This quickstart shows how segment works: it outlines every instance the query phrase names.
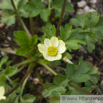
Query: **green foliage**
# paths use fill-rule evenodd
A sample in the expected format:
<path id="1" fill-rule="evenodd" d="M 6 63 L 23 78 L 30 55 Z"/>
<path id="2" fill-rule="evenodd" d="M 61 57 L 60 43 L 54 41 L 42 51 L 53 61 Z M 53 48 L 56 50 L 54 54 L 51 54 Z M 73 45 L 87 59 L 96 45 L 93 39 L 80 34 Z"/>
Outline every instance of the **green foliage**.
<path id="1" fill-rule="evenodd" d="M 26 57 L 27 61 L 25 61 L 21 63 L 16 65 L 18 67 L 12 66 L 10 66 L 12 62 L 13 61 L 8 61 L 8 57 L 7 56 L 3 57 L 0 61 L 0 86 L 4 86 L 6 89 L 6 91 L 9 91 L 16 86 L 19 82 L 19 78 L 11 80 L 13 79 L 9 78 L 13 76 L 16 74 L 26 66 L 30 63 L 29 62 L 33 64 L 34 65 L 29 65 L 28 76 L 29 74 L 29 70 L 35 68 L 34 63 L 38 68 L 38 64 L 40 64 L 47 68 L 50 71 L 56 75 L 53 79 L 53 83 L 45 83 L 45 90 L 43 90 L 42 94 L 45 98 L 49 96 L 50 98 L 50 103 L 59 103 L 60 101 L 60 95 L 72 95 L 81 94 L 79 95 L 85 94 L 84 92 L 77 89 L 76 86 L 78 86 L 85 90 L 89 92 L 93 91 L 96 88 L 92 86 L 94 83 L 98 83 L 100 74 L 97 67 L 95 67 L 91 66 L 89 62 L 83 62 L 81 59 L 78 64 L 79 65 L 71 64 L 67 64 L 66 69 L 64 69 L 63 74 L 60 69 L 60 73 L 63 75 L 57 74 L 54 69 L 53 71 L 49 66 L 55 65 L 54 66 L 56 70 L 57 65 L 58 66 L 57 71 L 60 65 L 61 67 L 63 61 L 59 60 L 51 62 L 45 59 L 41 59 L 42 56 L 38 51 L 37 47 L 38 39 L 43 43 L 45 38 L 49 38 L 49 39 L 54 36 L 56 36 L 56 31 L 57 23 L 56 26 L 51 24 L 49 21 L 50 20 L 52 15 L 50 15 L 55 13 L 54 17 L 60 17 L 61 9 L 62 11 L 63 0 L 51 0 L 44 0 L 46 1 L 48 5 L 46 5 L 40 0 L 13 0 L 16 7 L 17 11 L 15 12 L 11 3 L 11 0 L 3 0 L 3 1 L 0 5 L 0 9 L 2 9 L 3 10 L 1 20 L 2 23 L 6 23 L 8 27 L 9 26 L 15 23 L 17 16 L 15 13 L 18 12 L 19 16 L 27 18 L 30 17 L 35 17 L 40 14 L 40 18 L 45 22 L 42 23 L 47 24 L 42 27 L 44 34 L 41 38 L 41 36 L 33 35 L 30 39 L 28 36 L 25 31 L 15 31 L 14 34 L 14 41 L 20 46 L 16 52 L 17 55 Z M 83 45 L 87 45 L 87 48 L 90 53 L 95 49 L 95 44 L 93 43 L 97 42 L 100 44 L 103 38 L 102 33 L 103 35 L 103 18 L 100 18 L 100 15 L 96 12 L 92 12 L 87 14 L 76 15 L 76 18 L 72 18 L 69 23 L 65 24 L 65 25 L 60 27 L 60 36 L 56 37 L 60 40 L 64 40 L 67 52 L 63 53 L 62 58 L 66 56 L 67 58 L 72 59 L 72 57 L 69 52 L 73 50 L 80 49 Z M 11 101 L 14 103 L 32 103 L 36 100 L 36 96 L 29 94 L 25 94 L 22 98 L 23 91 L 25 87 L 28 77 L 26 77 L 23 83 L 24 84 L 20 86 L 7 97 L 7 101 L 2 100 L 2 103 L 11 103 Z M 73 12 L 73 8 L 69 2 L 67 0 L 65 10 L 67 12 Z M 45 45 L 43 48 L 41 47 L 44 51 Z M 67 87 L 68 89 L 70 91 L 67 91 Z M 39 92 L 42 90 L 41 88 Z M 51 63 L 48 65 L 46 64 Z M 12 52 L 15 53 L 15 51 Z M 81 85 L 84 84 L 84 88 L 83 85 Z M 52 1 L 52 6 L 51 4 Z M 43 23 L 46 22 L 48 23 Z M 25 25 L 24 26 L 26 29 Z M 63 47 L 59 48 L 60 49 Z M 19 67 L 21 68 L 16 68 Z M 75 86 L 72 85 L 74 84 Z"/>
<path id="2" fill-rule="evenodd" d="M 34 95 L 26 94 L 25 94 L 21 100 L 21 102 L 19 103 L 33 103 L 36 98 Z"/>
<path id="3" fill-rule="evenodd" d="M 55 0 L 52 5 L 52 9 L 54 9 L 57 16 L 59 17 L 62 9 L 63 1 L 64 0 Z M 68 2 L 66 2 L 66 4 L 65 11 L 69 12 L 73 12 L 74 10 L 70 3 Z"/>
<path id="4" fill-rule="evenodd" d="M 68 64 L 66 68 L 66 71 L 65 72 L 67 77 L 72 81 L 78 83 L 86 82 L 92 80 L 93 80 L 94 83 L 97 83 L 99 78 L 99 72 L 98 72 L 96 67 L 92 67 L 89 62 L 86 62 L 80 61 L 78 65 L 79 66 L 77 66 L 73 64 Z"/>
<path id="5" fill-rule="evenodd" d="M 56 97 L 52 97 L 51 99 L 50 97 L 50 103 L 60 103 L 60 99 Z"/>
<path id="6" fill-rule="evenodd" d="M 8 57 L 7 56 L 3 57 L 0 61 L 0 70 L 2 70 L 2 66 L 6 61 L 7 63 Z"/>
<path id="7" fill-rule="evenodd" d="M 65 88 L 68 84 L 68 79 L 67 78 L 60 75 L 56 75 L 53 80 L 54 83 L 45 83 L 45 87 L 47 88 L 43 91 L 43 96 L 45 97 L 50 96 L 51 97 L 55 96 L 60 97 L 61 94 L 66 92 L 66 89 Z"/>
<path id="8" fill-rule="evenodd" d="M 30 13 L 30 17 L 34 17 L 38 15 L 39 13 L 41 18 L 42 19 L 44 19 L 42 20 L 46 22 L 48 20 L 48 16 L 49 16 L 51 12 L 50 9 L 46 9 L 45 5 L 39 0 L 33 0 L 29 2 L 28 1 L 25 7 L 25 10 Z"/>
<path id="9" fill-rule="evenodd" d="M 44 36 L 45 35 L 49 38 L 53 37 L 51 36 L 56 36 L 56 29 L 54 25 L 51 25 L 50 23 L 48 24 L 47 25 L 42 27 L 44 32 Z"/>
<path id="10" fill-rule="evenodd" d="M 37 42 L 37 35 L 34 35 L 30 40 L 29 38 L 25 32 L 21 31 L 17 31 L 15 32 L 14 33 L 15 39 L 14 37 L 15 42 L 17 42 L 20 46 L 21 48 L 18 49 L 16 53 L 18 55 L 22 55 L 27 53 L 31 51 L 34 45 L 35 46 Z"/>
<path id="11" fill-rule="evenodd" d="M 46 0 L 46 1 L 48 4 L 48 8 L 46 8 L 44 4 L 39 0 L 33 0 L 29 2 L 27 2 L 27 4 L 25 6 L 25 10 L 31 14 L 28 16 L 33 17 L 34 17 L 38 15 L 39 13 L 41 18 L 44 22 L 48 21 L 48 19 L 51 13 L 51 10 L 54 9 L 57 16 L 60 16 L 61 11 L 63 3 L 63 0 L 55 0 L 53 3 L 52 7 L 50 7 L 51 0 Z M 74 10 L 70 3 L 68 2 L 67 1 L 65 11 L 69 12 L 73 12 Z"/>
<path id="12" fill-rule="evenodd" d="M 103 25 L 101 25 L 102 23 L 102 19 L 100 19 L 100 15 L 96 12 L 91 12 L 87 14 L 76 15 L 76 18 L 74 18 L 70 20 L 71 24 L 75 25 L 76 26 L 80 26 L 81 28 L 82 29 L 77 29 L 78 31 L 78 33 L 75 32 L 74 36 L 76 37 L 74 38 L 80 39 L 86 42 L 88 51 L 91 53 L 95 48 L 94 42 L 98 42 L 100 45 L 102 38 L 103 40 L 102 32 L 103 34 L 103 32 L 101 28 L 103 28 Z"/>
<path id="13" fill-rule="evenodd" d="M 1 74 L 0 77 L 0 86 L 5 86 L 6 80 L 6 78 L 4 74 Z"/>
<path id="14" fill-rule="evenodd" d="M 8 24 L 6 25 L 9 26 L 15 23 L 15 16 L 17 16 L 13 13 L 7 11 L 3 11 L 2 14 L 3 15 L 1 19 L 2 24 L 3 23 L 4 23 Z"/>
<path id="15" fill-rule="evenodd" d="M 60 33 L 61 36 L 61 39 L 64 41 L 66 41 L 70 36 L 73 31 L 72 29 L 72 25 L 70 24 L 66 24 L 64 28 L 62 27 L 64 26 L 61 26 L 60 31 L 61 35 Z"/>
<path id="16" fill-rule="evenodd" d="M 13 67 L 9 66 L 8 69 L 7 67 L 4 73 L 6 76 L 10 77 L 14 75 L 14 73 L 15 75 L 17 71 L 17 67 Z"/>
<path id="17" fill-rule="evenodd" d="M 2 17 L 1 17 L 1 23 L 6 23 L 7 24 L 7 26 L 9 26 L 15 23 L 16 20 L 16 16 L 12 5 L 10 0 L 4 0 L 2 3 L 0 3 L 0 9 L 3 9 L 4 11 L 3 10 Z M 16 7 L 18 9 L 18 11 L 21 17 L 26 17 L 27 18 L 29 13 L 28 13 L 24 10 L 23 6 L 24 7 L 24 6 L 28 0 L 14 0 L 14 3 Z M 10 10 L 10 11 L 7 11 L 7 10 Z M 11 12 L 12 11 L 12 12 Z"/>

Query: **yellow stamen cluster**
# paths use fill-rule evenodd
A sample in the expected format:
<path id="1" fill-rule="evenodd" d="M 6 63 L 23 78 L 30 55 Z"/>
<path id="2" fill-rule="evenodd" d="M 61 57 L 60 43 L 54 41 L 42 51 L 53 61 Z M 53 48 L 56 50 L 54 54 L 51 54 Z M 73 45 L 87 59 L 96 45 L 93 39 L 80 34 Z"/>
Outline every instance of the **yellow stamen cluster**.
<path id="1" fill-rule="evenodd" d="M 51 56 L 55 56 L 56 55 L 58 50 L 57 49 L 55 46 L 51 46 L 47 48 L 47 53 Z"/>

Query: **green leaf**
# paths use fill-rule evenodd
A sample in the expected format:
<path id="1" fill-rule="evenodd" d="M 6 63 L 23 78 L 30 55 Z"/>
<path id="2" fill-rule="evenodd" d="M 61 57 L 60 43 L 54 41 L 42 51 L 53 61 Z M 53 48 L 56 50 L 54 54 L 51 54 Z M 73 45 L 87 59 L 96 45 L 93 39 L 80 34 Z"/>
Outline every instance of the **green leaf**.
<path id="1" fill-rule="evenodd" d="M 51 25 L 50 23 L 48 24 L 47 25 L 42 27 L 43 30 L 45 35 L 50 39 L 51 37 L 56 35 L 56 30 L 54 25 Z"/>
<path id="2" fill-rule="evenodd" d="M 60 103 L 60 99 L 57 97 L 54 97 L 50 98 L 50 103 Z"/>
<path id="3" fill-rule="evenodd" d="M 96 25 L 93 27 L 92 28 L 93 31 L 95 31 L 103 33 L 103 28 L 102 30 L 103 26 L 103 18 L 101 18 L 97 24 L 98 25 Z"/>
<path id="4" fill-rule="evenodd" d="M 34 95 L 27 94 L 26 93 L 23 97 L 24 102 L 27 103 L 33 103 L 36 98 Z"/>
<path id="5" fill-rule="evenodd" d="M 10 0 L 3 0 L 2 4 L 1 2 L 0 5 L 0 9 L 3 9 L 14 10 L 13 8 Z M 18 5 L 20 1 L 21 0 L 13 0 L 16 7 L 16 9 Z"/>
<path id="6" fill-rule="evenodd" d="M 69 37 L 73 31 L 74 30 L 70 30 L 72 29 L 72 25 L 70 24 L 66 24 L 64 28 L 62 27 L 64 26 L 61 26 L 60 31 L 61 39 L 64 41 L 66 41 Z"/>
<path id="7" fill-rule="evenodd" d="M 60 16 L 61 10 L 62 10 L 63 0 L 56 0 L 53 2 L 52 9 L 55 9 L 55 14 L 58 16 Z M 72 4 L 67 1 L 66 4 L 65 11 L 69 12 L 73 12 L 74 10 L 72 6 L 70 5 Z"/>
<path id="8" fill-rule="evenodd" d="M 87 44 L 87 48 L 90 53 L 92 53 L 92 52 L 95 48 L 95 46 L 91 39 L 87 34 L 85 37 L 85 40 Z"/>
<path id="9" fill-rule="evenodd" d="M 80 23 L 76 18 L 72 18 L 70 21 L 70 23 L 76 26 L 79 26 L 80 24 Z"/>
<path id="10" fill-rule="evenodd" d="M 86 81 L 90 80 L 90 76 L 87 74 L 76 74 L 76 72 L 73 76 L 72 81 L 78 83 L 82 82 L 86 82 Z"/>
<path id="11" fill-rule="evenodd" d="M 56 29 L 54 25 L 52 27 L 52 35 L 55 36 L 56 36 Z"/>
<path id="12" fill-rule="evenodd" d="M 49 21 L 48 20 L 48 18 L 51 12 L 49 9 L 44 9 L 46 10 L 43 10 L 40 14 L 41 19 L 45 22 Z"/>
<path id="13" fill-rule="evenodd" d="M 14 38 L 15 36 L 14 40 L 18 43 L 19 43 L 21 47 L 29 47 L 30 45 L 30 40 L 27 34 L 23 31 L 15 31 L 14 34 Z"/>
<path id="14" fill-rule="evenodd" d="M 54 83 L 59 86 L 65 86 L 65 88 L 68 84 L 68 78 L 64 77 L 60 75 L 56 75 L 53 80 Z"/>
<path id="15" fill-rule="evenodd" d="M 71 19 L 70 22 L 71 24 L 77 26 L 81 26 L 83 29 L 86 25 L 85 18 L 85 14 L 79 14 L 81 15 L 76 15 L 76 18 Z"/>
<path id="16" fill-rule="evenodd" d="M 47 21 L 49 16 L 51 12 L 48 8 L 47 10 L 45 6 L 40 0 L 33 0 L 31 1 L 26 3 L 25 7 L 24 8 L 26 11 L 30 13 L 30 17 L 34 17 L 38 15 L 39 13 L 41 18 L 45 23 Z"/>
<path id="17" fill-rule="evenodd" d="M 23 47 L 19 48 L 16 52 L 16 54 L 22 56 L 20 55 L 27 54 L 29 51 L 30 53 L 31 48 L 21 48 Z"/>
<path id="18" fill-rule="evenodd" d="M 6 62 L 7 62 L 8 58 L 9 57 L 5 56 L 0 60 L 0 69 L 2 69 L 2 65 Z"/>
<path id="19" fill-rule="evenodd" d="M 55 96 L 59 97 L 63 92 L 64 94 L 66 90 L 64 86 L 59 86 L 53 83 L 45 83 L 45 85 L 44 85 L 46 88 L 42 93 L 43 96 L 46 97 L 50 96 L 51 97 Z"/>
<path id="20" fill-rule="evenodd" d="M 68 47 L 69 50 L 73 49 L 74 50 L 79 49 L 83 46 L 79 45 L 81 44 L 85 45 L 86 44 L 85 41 L 76 39 L 72 39 L 70 40 L 69 40 L 65 42 Z"/>
<path id="21" fill-rule="evenodd" d="M 24 10 L 24 7 L 28 1 L 29 0 L 20 0 L 19 5 L 18 3 L 19 13 L 21 17 L 23 17 L 27 18 L 29 15 L 29 13 Z"/>
<path id="22" fill-rule="evenodd" d="M 1 23 L 6 23 L 7 25 L 8 26 L 9 26 L 15 23 L 15 16 L 17 16 L 13 13 L 6 11 L 4 11 L 2 12 Z"/>
<path id="23" fill-rule="evenodd" d="M 57 61 L 59 60 L 55 61 L 52 61 L 51 64 L 55 66 L 60 66 L 61 65 L 61 61 Z"/>
<path id="24" fill-rule="evenodd" d="M 2 74 L 0 76 L 0 86 L 5 86 L 6 80 L 5 76 L 6 75 Z"/>
<path id="25" fill-rule="evenodd" d="M 66 51 L 65 56 L 67 56 L 68 59 L 72 59 L 72 56 L 67 52 Z"/>
<path id="26" fill-rule="evenodd" d="M 76 74 L 81 74 L 86 73 L 90 70 L 91 66 L 89 62 L 86 62 L 82 61 L 80 62 L 79 63 L 79 64 L 77 68 Z"/>
<path id="27" fill-rule="evenodd" d="M 89 27 L 95 26 L 98 22 L 100 18 L 100 15 L 96 12 L 91 12 L 87 14 L 86 15 L 86 23 L 88 26 Z"/>
<path id="28" fill-rule="evenodd" d="M 88 70 L 88 74 L 97 74 L 98 72 L 98 68 L 96 67 L 91 67 L 89 71 Z"/>
<path id="29" fill-rule="evenodd" d="M 66 68 L 65 75 L 66 73 L 66 78 L 67 76 L 70 80 L 71 79 L 75 72 L 75 65 L 73 64 L 68 64 Z"/>
<path id="30" fill-rule="evenodd" d="M 31 40 L 31 46 L 33 46 L 37 44 L 38 39 L 37 35 L 35 35 L 31 38 L 30 42 Z"/>
<path id="31" fill-rule="evenodd" d="M 10 66 L 5 70 L 4 74 L 9 77 L 13 76 L 17 71 L 18 70 L 17 67 L 12 67 Z"/>

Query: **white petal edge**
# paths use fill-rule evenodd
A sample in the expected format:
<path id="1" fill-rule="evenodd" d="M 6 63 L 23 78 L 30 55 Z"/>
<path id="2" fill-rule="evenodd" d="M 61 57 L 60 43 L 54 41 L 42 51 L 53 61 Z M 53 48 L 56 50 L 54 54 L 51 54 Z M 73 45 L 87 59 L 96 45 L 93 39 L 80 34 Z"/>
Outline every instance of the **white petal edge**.
<path id="1" fill-rule="evenodd" d="M 44 45 L 47 47 L 52 46 L 51 40 L 50 40 L 46 38 L 44 41 Z"/>
<path id="2" fill-rule="evenodd" d="M 57 47 L 59 43 L 58 38 L 54 36 L 54 37 L 51 38 L 52 46 L 53 46 Z"/>
<path id="3" fill-rule="evenodd" d="M 5 91 L 4 87 L 2 85 L 0 88 L 0 97 L 4 95 Z"/>
<path id="4" fill-rule="evenodd" d="M 5 100 L 7 98 L 4 96 L 0 96 L 0 100 Z"/>
<path id="5" fill-rule="evenodd" d="M 43 44 L 38 44 L 38 50 L 42 53 L 46 52 L 47 51 L 47 47 Z"/>
<path id="6" fill-rule="evenodd" d="M 59 40 L 59 44 L 57 48 L 59 53 L 64 53 L 66 50 L 65 43 L 61 40 Z"/>
<path id="7" fill-rule="evenodd" d="M 54 61 L 55 60 L 55 56 L 51 56 L 49 55 L 45 52 L 46 53 L 43 53 L 44 58 L 49 61 Z"/>
<path id="8" fill-rule="evenodd" d="M 55 60 L 60 60 L 62 57 L 63 56 L 59 53 L 57 53 L 56 57 L 55 55 Z"/>

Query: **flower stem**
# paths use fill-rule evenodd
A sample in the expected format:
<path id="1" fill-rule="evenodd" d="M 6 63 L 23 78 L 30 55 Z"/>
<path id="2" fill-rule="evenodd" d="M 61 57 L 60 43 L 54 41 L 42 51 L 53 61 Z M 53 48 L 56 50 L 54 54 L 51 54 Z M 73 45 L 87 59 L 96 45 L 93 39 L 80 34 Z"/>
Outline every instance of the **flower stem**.
<path id="1" fill-rule="evenodd" d="M 31 38 L 31 34 L 29 32 L 25 27 L 24 24 L 21 19 L 17 9 L 16 8 L 13 0 L 11 0 L 11 3 L 14 9 L 16 14 L 21 27 L 28 35 L 30 39 Z"/>
<path id="2" fill-rule="evenodd" d="M 40 76 L 40 73 L 39 75 L 37 68 L 36 70 L 36 74 L 40 82 L 44 89 L 45 89 L 45 87 Z"/>
<path id="3" fill-rule="evenodd" d="M 54 71 L 47 65 L 41 62 L 37 62 L 42 65 L 48 70 L 55 75 L 56 75 L 58 74 Z"/>
<path id="4" fill-rule="evenodd" d="M 64 0 L 63 3 L 62 9 L 59 21 L 56 32 L 56 36 L 58 36 L 59 29 L 62 21 L 63 16 L 65 9 L 66 4 L 66 0 Z"/>
<path id="5" fill-rule="evenodd" d="M 31 34 L 34 35 L 34 29 L 33 22 L 33 18 L 31 17 L 29 17 L 30 25 Z"/>
<path id="6" fill-rule="evenodd" d="M 29 76 L 32 71 L 35 65 L 32 63 L 31 63 L 29 67 L 29 69 L 23 78 L 12 90 L 5 94 L 5 96 L 8 96 L 16 90 L 24 81 L 28 76 L 28 74 Z"/>
<path id="7" fill-rule="evenodd" d="M 32 62 L 30 59 L 28 59 L 15 65 L 12 65 L 18 67 L 25 64 Z"/>

